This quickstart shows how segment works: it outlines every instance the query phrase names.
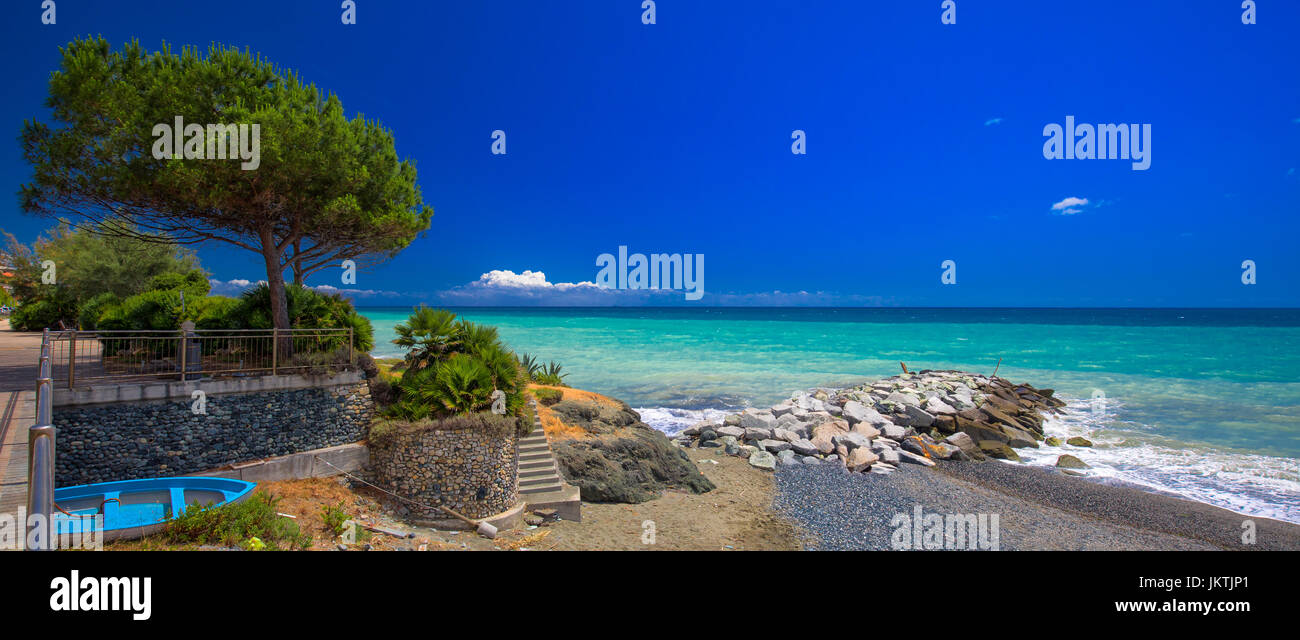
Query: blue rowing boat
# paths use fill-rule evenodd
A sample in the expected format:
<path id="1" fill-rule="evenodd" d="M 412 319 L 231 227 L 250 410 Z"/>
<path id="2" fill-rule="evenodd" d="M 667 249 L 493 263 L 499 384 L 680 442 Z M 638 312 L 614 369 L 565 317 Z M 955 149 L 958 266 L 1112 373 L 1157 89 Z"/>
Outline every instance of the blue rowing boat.
<path id="1" fill-rule="evenodd" d="M 238 503 L 247 498 L 255 487 L 254 483 L 228 478 L 194 476 L 190 477 L 172 477 L 108 482 L 59 488 L 54 490 L 54 519 L 55 531 L 68 534 L 89 533 L 95 525 L 95 515 L 103 515 L 102 529 L 105 541 L 137 538 L 160 531 L 169 520 L 182 512 L 188 505 L 213 506 Z"/>

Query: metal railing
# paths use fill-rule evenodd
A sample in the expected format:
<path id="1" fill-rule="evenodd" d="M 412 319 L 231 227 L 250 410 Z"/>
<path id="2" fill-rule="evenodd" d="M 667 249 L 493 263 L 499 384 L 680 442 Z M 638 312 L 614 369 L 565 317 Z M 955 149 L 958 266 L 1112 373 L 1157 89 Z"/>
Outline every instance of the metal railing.
<path id="1" fill-rule="evenodd" d="M 136 331 L 125 330 L 57 331 L 48 333 L 52 379 L 69 388 L 82 384 L 111 380 L 119 381 L 149 379 L 195 380 L 204 377 L 230 377 L 301 372 L 334 368 L 350 368 L 355 365 L 352 328 L 305 329 L 196 330 L 189 321 L 179 330 Z"/>
<path id="2" fill-rule="evenodd" d="M 38 536 L 38 543 L 27 548 L 31 550 L 54 550 L 57 545 L 51 534 L 54 530 L 51 519 L 54 506 L 55 441 L 57 432 L 52 419 L 53 383 L 51 376 L 51 334 L 47 328 L 43 334 L 37 378 L 35 421 L 28 434 L 28 483 L 27 512 L 29 516 L 41 514 L 45 535 Z"/>

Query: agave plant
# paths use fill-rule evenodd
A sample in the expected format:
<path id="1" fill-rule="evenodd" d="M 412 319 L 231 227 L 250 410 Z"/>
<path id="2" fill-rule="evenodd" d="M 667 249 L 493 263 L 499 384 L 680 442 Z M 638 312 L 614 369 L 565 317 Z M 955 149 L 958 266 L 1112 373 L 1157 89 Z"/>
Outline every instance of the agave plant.
<path id="1" fill-rule="evenodd" d="M 540 371 L 541 366 L 534 356 L 524 353 L 518 356 L 519 365 L 523 368 L 529 380 L 533 380 Z"/>
<path id="2" fill-rule="evenodd" d="M 540 384 L 555 386 L 566 386 L 563 380 L 568 374 L 562 372 L 562 366 L 554 361 L 550 361 L 544 368 L 541 368 L 537 374 L 533 376 L 533 380 Z"/>

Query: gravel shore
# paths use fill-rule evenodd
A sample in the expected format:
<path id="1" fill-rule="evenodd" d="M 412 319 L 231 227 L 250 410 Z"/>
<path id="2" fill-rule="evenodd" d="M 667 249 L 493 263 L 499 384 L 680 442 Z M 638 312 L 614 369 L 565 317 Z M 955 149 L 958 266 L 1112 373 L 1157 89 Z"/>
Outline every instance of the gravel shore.
<path id="1" fill-rule="evenodd" d="M 998 514 L 1000 550 L 1300 550 L 1300 526 L 1261 518 L 1252 518 L 1207 505 L 1125 487 L 1101 484 L 1047 470 L 992 461 L 983 463 L 943 462 L 931 470 L 905 464 L 893 474 L 849 474 L 836 464 L 783 466 L 777 471 L 774 509 L 797 525 L 807 536 L 805 548 L 824 550 L 888 550 L 897 527 L 890 523 L 898 513 L 912 516 L 918 504 L 925 514 Z M 1256 543 L 1251 545 L 1242 544 L 1242 522 L 1249 519 L 1256 524 Z"/>

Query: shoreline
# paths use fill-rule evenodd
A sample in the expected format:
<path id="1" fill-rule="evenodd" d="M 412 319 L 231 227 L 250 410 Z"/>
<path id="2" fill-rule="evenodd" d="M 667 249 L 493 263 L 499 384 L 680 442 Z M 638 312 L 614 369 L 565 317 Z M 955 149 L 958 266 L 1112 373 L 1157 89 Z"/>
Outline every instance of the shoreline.
<path id="1" fill-rule="evenodd" d="M 980 463 L 940 461 L 935 468 L 905 467 L 890 475 L 850 474 L 826 465 L 785 467 L 777 471 L 774 510 L 812 536 L 806 548 L 822 550 L 890 550 L 896 514 L 912 515 L 919 504 L 925 514 L 998 514 L 1001 550 L 1300 550 L 1300 525 L 1264 518 L 1252 518 L 1213 506 L 1124 486 L 1107 485 L 1042 469 L 990 461 Z M 1243 544 L 1243 522 L 1254 523 L 1255 543 Z"/>

